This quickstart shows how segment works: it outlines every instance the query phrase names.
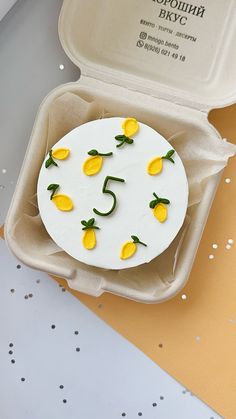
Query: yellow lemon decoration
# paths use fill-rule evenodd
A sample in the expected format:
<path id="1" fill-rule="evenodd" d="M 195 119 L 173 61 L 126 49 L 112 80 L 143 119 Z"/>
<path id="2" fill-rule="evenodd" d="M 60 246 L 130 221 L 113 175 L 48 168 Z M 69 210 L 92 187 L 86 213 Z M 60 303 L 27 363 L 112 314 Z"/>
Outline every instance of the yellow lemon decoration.
<path id="1" fill-rule="evenodd" d="M 66 148 L 59 148 L 52 151 L 52 157 L 58 160 L 63 160 L 67 159 L 70 153 L 70 150 Z"/>
<path id="2" fill-rule="evenodd" d="M 131 257 L 136 253 L 137 249 L 137 244 L 140 244 L 146 247 L 147 246 L 145 243 L 141 242 L 137 236 L 132 235 L 131 237 L 133 241 L 128 241 L 123 244 L 121 250 L 120 255 L 120 259 L 124 259 L 123 260 L 127 259 Z"/>
<path id="3" fill-rule="evenodd" d="M 122 124 L 122 128 L 125 136 L 130 137 L 131 137 L 136 134 L 139 129 L 139 125 L 137 120 L 134 118 L 126 118 Z"/>
<path id="4" fill-rule="evenodd" d="M 156 193 L 153 193 L 155 199 L 150 202 L 149 205 L 149 206 L 153 211 L 154 216 L 157 218 L 160 223 L 161 223 L 165 222 L 168 216 L 168 210 L 166 205 L 170 204 L 170 202 L 169 200 L 165 198 L 161 198 L 156 195 Z"/>
<path id="5" fill-rule="evenodd" d="M 50 184 L 47 189 L 47 190 L 52 191 L 50 198 L 59 210 L 64 211 L 71 211 L 73 208 L 73 203 L 71 199 L 71 198 L 66 195 L 62 194 L 55 194 L 56 190 L 58 189 L 60 185 L 58 184 Z"/>
<path id="6" fill-rule="evenodd" d="M 154 215 L 158 220 L 161 224 L 162 223 L 167 220 L 168 215 L 168 211 L 166 205 L 162 203 L 158 203 L 153 210 Z"/>
<path id="7" fill-rule="evenodd" d="M 175 150 L 172 149 L 167 152 L 165 156 L 158 156 L 149 161 L 148 165 L 147 166 L 147 171 L 149 175 L 154 175 L 158 174 L 162 171 L 163 165 L 163 159 L 168 160 L 173 163 L 174 163 L 174 159 L 173 161 L 172 156 L 174 154 Z"/>
<path id="8" fill-rule="evenodd" d="M 115 139 L 120 142 L 116 147 L 118 148 L 122 146 L 126 143 L 127 144 L 133 144 L 134 140 L 131 138 L 130 137 L 134 135 L 138 132 L 139 128 L 139 124 L 137 120 L 134 118 L 126 118 L 122 124 L 123 134 L 124 135 L 119 135 L 115 136 Z"/>
<path id="9" fill-rule="evenodd" d="M 57 194 L 53 196 L 52 200 L 58 209 L 62 211 L 71 211 L 73 208 L 73 203 L 71 199 L 66 195 L 62 194 Z"/>
<path id="10" fill-rule="evenodd" d="M 92 218 L 87 221 L 86 220 L 82 220 L 81 223 L 84 227 L 81 229 L 84 230 L 84 234 L 82 238 L 82 242 L 84 247 L 88 250 L 93 250 L 96 245 L 96 238 L 95 229 L 99 229 L 99 227 L 95 226 L 95 220 L 96 219 Z"/>
<path id="11" fill-rule="evenodd" d="M 51 165 L 58 166 L 58 164 L 53 160 L 56 159 L 61 160 L 65 160 L 69 155 L 70 154 L 70 150 L 66 148 L 59 148 L 55 150 L 50 150 L 49 152 L 49 156 L 45 163 L 45 167 L 47 168 L 51 166 Z"/>
<path id="12" fill-rule="evenodd" d="M 87 158 L 84 162 L 82 167 L 83 171 L 87 176 L 91 176 L 95 175 L 100 172 L 101 169 L 103 164 L 103 157 L 110 156 L 114 154 L 112 152 L 106 153 L 101 153 L 94 149 L 92 150 L 91 150 L 87 153 L 92 157 Z"/>

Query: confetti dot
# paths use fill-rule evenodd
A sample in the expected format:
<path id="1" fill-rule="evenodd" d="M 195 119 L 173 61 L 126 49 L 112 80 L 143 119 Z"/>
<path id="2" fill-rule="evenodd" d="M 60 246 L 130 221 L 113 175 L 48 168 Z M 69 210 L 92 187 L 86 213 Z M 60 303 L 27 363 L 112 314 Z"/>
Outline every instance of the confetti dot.
<path id="1" fill-rule="evenodd" d="M 181 298 L 183 299 L 181 300 L 186 300 L 187 299 L 187 295 L 186 294 L 182 294 Z"/>
<path id="2" fill-rule="evenodd" d="M 60 70 L 64 70 L 64 65 L 62 64 L 60 64 L 59 67 Z"/>
<path id="3" fill-rule="evenodd" d="M 215 259 L 214 258 L 214 255 L 212 254 L 211 254 L 207 257 L 211 260 Z"/>
<path id="4" fill-rule="evenodd" d="M 157 406 L 157 403 L 153 403 L 152 406 L 155 407 Z"/>
<path id="5" fill-rule="evenodd" d="M 5 174 L 7 173 L 7 170 L 6 169 L 2 169 L 2 173 Z"/>
<path id="6" fill-rule="evenodd" d="M 62 389 L 65 387 L 62 385 L 60 385 L 59 388 Z"/>
<path id="7" fill-rule="evenodd" d="M 212 248 L 215 249 L 219 248 L 218 247 L 218 245 L 216 244 L 212 244 Z"/>
<path id="8" fill-rule="evenodd" d="M 12 358 L 11 363 L 14 364 L 15 362 L 14 358 L 13 360 Z"/>
<path id="9" fill-rule="evenodd" d="M 78 330 L 74 331 L 75 336 L 76 335 L 80 334 L 79 333 Z"/>
<path id="10" fill-rule="evenodd" d="M 230 250 L 231 249 L 231 245 L 229 244 L 228 244 L 225 246 L 227 250 Z"/>
<path id="11" fill-rule="evenodd" d="M 13 351 L 11 350 L 8 352 L 11 356 L 13 353 Z"/>
<path id="12" fill-rule="evenodd" d="M 142 416 L 142 412 L 138 412 L 138 416 Z"/>
<path id="13" fill-rule="evenodd" d="M 66 289 L 64 288 L 61 289 L 62 292 L 66 292 Z"/>
<path id="14" fill-rule="evenodd" d="M 77 352 L 80 352 L 80 348 L 78 346 L 76 349 Z"/>
<path id="15" fill-rule="evenodd" d="M 13 347 L 14 346 L 12 342 L 11 344 L 10 342 L 9 347 Z"/>
<path id="16" fill-rule="evenodd" d="M 234 240 L 232 239 L 228 239 L 228 242 L 231 246 L 234 242 Z"/>
<path id="17" fill-rule="evenodd" d="M 37 279 L 36 282 L 38 285 L 40 283 L 40 279 Z"/>
<path id="18" fill-rule="evenodd" d="M 163 346 L 163 344 L 161 342 L 158 346 L 160 347 L 158 348 L 162 348 Z"/>
<path id="19" fill-rule="evenodd" d="M 28 299 L 28 295 L 25 295 L 24 298 L 27 299 Z"/>
<path id="20" fill-rule="evenodd" d="M 98 308 L 102 309 L 100 308 L 103 308 L 103 304 L 100 304 L 99 303 Z"/>
<path id="21" fill-rule="evenodd" d="M 21 265 L 19 263 L 16 267 L 17 269 L 21 269 Z"/>
<path id="22" fill-rule="evenodd" d="M 51 324 L 51 328 L 54 329 L 57 327 L 53 324 L 52 326 Z"/>
<path id="23" fill-rule="evenodd" d="M 126 416 L 126 413 L 123 412 L 121 416 L 124 417 Z"/>
<path id="24" fill-rule="evenodd" d="M 185 394 L 187 393 L 186 390 L 183 390 L 182 393 Z"/>
<path id="25" fill-rule="evenodd" d="M 201 340 L 200 336 L 197 336 L 195 337 L 196 341 L 200 341 Z"/>
<path id="26" fill-rule="evenodd" d="M 33 294 L 31 292 L 28 296 L 30 297 L 28 298 L 32 298 L 33 296 Z"/>
<path id="27" fill-rule="evenodd" d="M 21 381 L 24 382 L 25 380 L 24 376 L 23 378 L 22 376 Z"/>
<path id="28" fill-rule="evenodd" d="M 160 396 L 160 400 L 164 400 L 164 397 L 162 396 Z"/>
<path id="29" fill-rule="evenodd" d="M 65 399 L 63 399 L 63 403 L 67 403 L 67 400 Z"/>
<path id="30" fill-rule="evenodd" d="M 11 289 L 10 292 L 13 293 L 15 292 L 15 289 Z"/>
<path id="31" fill-rule="evenodd" d="M 226 178 L 225 181 L 225 183 L 229 184 L 231 181 L 231 179 L 230 178 Z"/>

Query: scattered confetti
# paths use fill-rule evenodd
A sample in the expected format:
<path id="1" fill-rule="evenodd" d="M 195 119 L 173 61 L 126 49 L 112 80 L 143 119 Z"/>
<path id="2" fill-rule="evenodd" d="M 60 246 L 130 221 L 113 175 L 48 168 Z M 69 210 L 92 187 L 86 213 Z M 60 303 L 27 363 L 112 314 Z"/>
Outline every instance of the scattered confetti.
<path id="1" fill-rule="evenodd" d="M 207 257 L 211 260 L 214 259 L 214 255 L 212 254 L 211 254 Z"/>
<path id="2" fill-rule="evenodd" d="M 229 244 L 228 244 L 225 246 L 227 250 L 230 250 L 231 249 L 231 245 Z"/>
<path id="3" fill-rule="evenodd" d="M 60 64 L 59 67 L 60 70 L 64 70 L 64 68 L 65 68 L 63 64 Z"/>
<path id="4" fill-rule="evenodd" d="M 228 242 L 231 246 L 234 242 L 234 240 L 232 239 L 228 239 Z"/>
<path id="5" fill-rule="evenodd" d="M 186 294 L 182 294 L 181 298 L 183 299 L 181 300 L 186 300 L 187 299 L 187 295 Z"/>
<path id="6" fill-rule="evenodd" d="M 226 178 L 225 181 L 225 183 L 229 184 L 231 181 L 231 179 L 230 178 Z"/>
<path id="7" fill-rule="evenodd" d="M 212 243 L 212 248 L 215 249 L 219 248 L 218 247 L 218 245 L 214 243 L 213 245 Z"/>

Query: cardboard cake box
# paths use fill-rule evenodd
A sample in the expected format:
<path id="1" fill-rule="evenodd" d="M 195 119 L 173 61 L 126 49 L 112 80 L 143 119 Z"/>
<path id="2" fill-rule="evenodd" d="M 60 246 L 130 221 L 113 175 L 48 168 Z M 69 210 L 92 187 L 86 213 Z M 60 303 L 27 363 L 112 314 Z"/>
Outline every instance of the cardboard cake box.
<path id="1" fill-rule="evenodd" d="M 5 236 L 9 247 L 22 262 L 32 267 L 66 279 L 71 288 L 97 297 L 105 291 L 146 303 L 156 303 L 169 299 L 182 289 L 188 278 L 220 177 L 220 173 L 226 164 L 228 157 L 234 154 L 233 146 L 222 140 L 217 132 L 208 122 L 208 113 L 212 108 L 225 106 L 235 102 L 236 92 L 234 77 L 236 70 L 236 57 L 232 53 L 236 44 L 235 0 L 221 1 L 217 6 L 213 0 L 204 1 L 204 6 L 197 0 L 190 3 L 174 0 L 132 0 L 85 2 L 81 0 L 64 0 L 59 21 L 59 37 L 66 53 L 81 70 L 81 77 L 77 82 L 59 86 L 46 97 L 39 110 L 20 175 L 6 221 Z M 64 135 L 76 126 L 89 120 L 109 116 L 131 116 L 155 129 L 174 145 L 183 161 L 189 181 L 190 197 L 186 220 L 181 231 L 168 250 L 147 265 L 120 271 L 113 271 L 90 267 L 74 259 L 57 247 L 49 237 L 38 214 L 36 190 L 39 171 L 45 156 L 50 148 Z"/>

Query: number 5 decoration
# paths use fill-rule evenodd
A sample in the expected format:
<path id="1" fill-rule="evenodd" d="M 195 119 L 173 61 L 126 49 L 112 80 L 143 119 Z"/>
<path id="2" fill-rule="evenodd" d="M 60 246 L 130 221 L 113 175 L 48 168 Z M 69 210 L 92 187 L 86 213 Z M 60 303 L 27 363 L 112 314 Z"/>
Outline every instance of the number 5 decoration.
<path id="1" fill-rule="evenodd" d="M 114 181 L 121 182 L 125 182 L 125 180 L 120 178 L 111 176 L 107 176 L 105 179 L 103 186 L 102 191 L 104 194 L 108 194 L 112 196 L 113 198 L 113 203 L 112 207 L 109 211 L 105 213 L 101 212 L 95 208 L 93 208 L 94 213 L 101 216 L 107 216 L 111 214 L 114 210 L 116 206 L 117 200 L 116 196 L 114 192 L 106 188 L 109 181 L 109 180 Z"/>

